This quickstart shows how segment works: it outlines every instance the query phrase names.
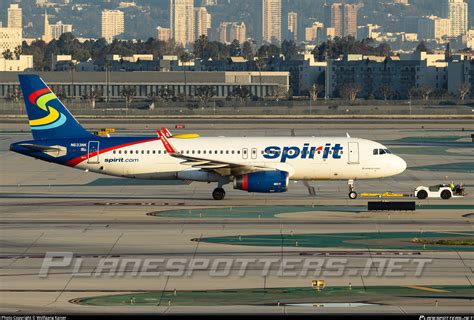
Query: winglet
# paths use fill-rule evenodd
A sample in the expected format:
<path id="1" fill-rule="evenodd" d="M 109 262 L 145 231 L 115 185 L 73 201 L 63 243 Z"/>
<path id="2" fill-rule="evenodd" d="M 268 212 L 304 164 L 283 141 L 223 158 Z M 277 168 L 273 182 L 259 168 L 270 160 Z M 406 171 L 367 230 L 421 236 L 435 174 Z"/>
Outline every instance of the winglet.
<path id="1" fill-rule="evenodd" d="M 163 127 L 162 130 L 163 133 L 166 138 L 170 138 L 174 136 L 173 135 L 167 128 Z"/>
<path id="2" fill-rule="evenodd" d="M 177 153 L 170 143 L 169 143 L 167 139 L 164 135 L 160 130 L 157 130 L 158 137 L 159 137 L 163 144 L 167 153 L 170 154 L 175 154 Z"/>

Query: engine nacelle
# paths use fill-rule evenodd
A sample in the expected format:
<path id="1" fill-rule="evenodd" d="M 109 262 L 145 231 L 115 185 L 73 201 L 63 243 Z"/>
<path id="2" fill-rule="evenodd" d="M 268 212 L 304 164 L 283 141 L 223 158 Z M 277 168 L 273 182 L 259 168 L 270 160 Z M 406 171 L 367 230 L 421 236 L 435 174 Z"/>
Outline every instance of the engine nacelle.
<path id="1" fill-rule="evenodd" d="M 282 171 L 261 171 L 263 172 L 258 172 L 247 174 L 240 176 L 236 176 L 234 179 L 234 189 L 242 190 L 250 192 L 261 193 L 277 193 L 286 192 L 288 188 L 289 180 L 289 173 Z"/>

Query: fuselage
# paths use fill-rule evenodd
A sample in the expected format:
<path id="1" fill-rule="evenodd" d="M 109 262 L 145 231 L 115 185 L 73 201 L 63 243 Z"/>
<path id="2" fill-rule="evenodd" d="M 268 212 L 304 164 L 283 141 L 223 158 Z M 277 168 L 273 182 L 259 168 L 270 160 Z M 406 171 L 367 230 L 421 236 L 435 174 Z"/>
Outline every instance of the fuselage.
<path id="1" fill-rule="evenodd" d="M 272 168 L 288 172 L 290 180 L 351 180 L 372 179 L 393 176 L 401 173 L 407 168 L 404 160 L 393 154 L 382 144 L 369 140 L 345 137 L 200 137 L 192 139 L 172 138 L 173 145 L 179 153 L 187 156 L 251 166 Z M 166 151 L 159 137 L 92 137 L 90 138 L 34 140 L 15 143 L 11 145 L 11 150 L 35 158 L 83 170 L 109 175 L 129 178 L 167 180 L 174 179 L 216 182 L 216 177 L 203 170 L 197 169 L 170 155 Z M 54 147 L 61 151 L 44 152 L 25 147 L 28 144 Z"/>

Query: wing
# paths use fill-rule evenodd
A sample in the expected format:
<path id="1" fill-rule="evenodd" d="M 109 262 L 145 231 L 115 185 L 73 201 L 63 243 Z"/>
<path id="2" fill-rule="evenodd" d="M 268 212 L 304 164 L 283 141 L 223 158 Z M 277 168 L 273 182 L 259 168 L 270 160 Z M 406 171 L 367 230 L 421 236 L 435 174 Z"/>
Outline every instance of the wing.
<path id="1" fill-rule="evenodd" d="M 235 176 L 242 175 L 255 172 L 264 171 L 276 171 L 277 169 L 268 167 L 260 166 L 256 166 L 223 161 L 209 159 L 198 157 L 184 155 L 176 151 L 176 150 L 170 143 L 162 132 L 158 130 L 157 133 L 164 146 L 167 153 L 171 156 L 175 158 L 183 160 L 181 164 L 200 169 L 215 172 L 223 176 Z"/>

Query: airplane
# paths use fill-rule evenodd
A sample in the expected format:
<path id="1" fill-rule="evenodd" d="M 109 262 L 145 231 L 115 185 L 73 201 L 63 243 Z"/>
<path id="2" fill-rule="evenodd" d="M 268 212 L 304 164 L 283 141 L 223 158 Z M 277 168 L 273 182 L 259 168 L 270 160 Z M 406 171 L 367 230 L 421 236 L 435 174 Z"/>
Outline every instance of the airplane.
<path id="1" fill-rule="evenodd" d="M 288 190 L 290 181 L 347 180 L 349 188 L 349 199 L 357 199 L 357 194 L 353 181 L 367 179 L 376 179 L 398 175 L 405 171 L 407 165 L 403 159 L 391 153 L 388 148 L 378 142 L 350 137 L 303 137 L 201 137 L 197 135 L 173 135 L 165 128 L 158 130 L 156 136 L 139 137 L 133 136 L 123 137 L 95 135 L 84 129 L 52 91 L 38 75 L 30 74 L 20 74 L 19 79 L 34 140 L 22 141 L 11 144 L 10 151 L 38 159 L 90 172 L 126 178 L 156 180 L 179 180 L 218 183 L 212 194 L 214 200 L 222 200 L 225 196 L 224 186 L 232 183 L 234 189 L 255 193 L 282 193 Z"/>

